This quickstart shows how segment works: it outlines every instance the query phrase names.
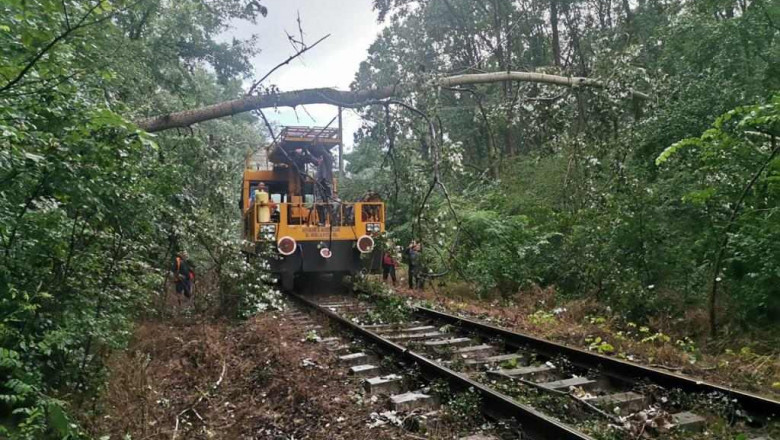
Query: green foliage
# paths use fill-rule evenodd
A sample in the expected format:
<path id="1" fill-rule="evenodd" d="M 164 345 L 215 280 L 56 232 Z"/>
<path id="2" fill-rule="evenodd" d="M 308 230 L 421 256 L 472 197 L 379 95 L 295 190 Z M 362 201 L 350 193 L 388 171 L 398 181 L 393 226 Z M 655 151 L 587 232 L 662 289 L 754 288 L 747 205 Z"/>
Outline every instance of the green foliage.
<path id="1" fill-rule="evenodd" d="M 586 338 L 585 342 L 589 344 L 589 350 L 596 351 L 601 354 L 611 354 L 615 352 L 614 346 L 605 341 L 600 337 L 590 338 Z"/>
<path id="2" fill-rule="evenodd" d="M 543 310 L 538 310 L 532 314 L 528 315 L 529 320 L 536 325 L 542 325 L 551 324 L 556 322 L 556 318 L 554 314 L 547 312 Z"/>
<path id="3" fill-rule="evenodd" d="M 474 281 L 486 291 L 497 289 L 503 293 L 515 293 L 519 288 L 543 282 L 541 277 L 546 271 L 546 265 L 552 262 L 547 258 L 551 240 L 553 235 L 544 234 L 530 227 L 528 219 L 524 216 L 503 215 L 496 211 L 479 211 L 465 211 L 461 221 L 462 233 L 467 244 L 461 255 L 462 260 L 458 260 L 460 271 L 474 275 Z"/>
<path id="4" fill-rule="evenodd" d="M 311 330 L 306 333 L 304 340 L 307 342 L 318 342 L 322 339 L 321 338 L 317 333 L 315 330 Z"/>
<path id="5" fill-rule="evenodd" d="M 606 318 L 599 316 L 592 316 L 588 315 L 590 316 L 586 316 L 586 319 L 590 324 L 600 326 L 604 325 L 606 322 Z"/>
<path id="6" fill-rule="evenodd" d="M 482 405 L 482 399 L 479 393 L 472 387 L 467 390 L 453 395 L 447 402 L 445 408 L 447 416 L 451 417 L 453 421 L 457 421 L 458 425 L 463 429 L 476 426 L 483 421 L 482 413 L 481 409 Z"/>
<path id="7" fill-rule="evenodd" d="M 780 292 L 777 287 L 780 281 L 776 241 L 780 233 L 777 222 L 770 220 L 779 213 L 780 201 L 777 190 L 778 172 L 778 157 L 777 136 L 780 132 L 780 96 L 776 95 L 765 104 L 738 107 L 718 117 L 710 128 L 699 137 L 684 140 L 663 152 L 657 161 L 662 169 L 660 185 L 670 199 L 679 198 L 669 208 L 668 223 L 679 225 L 682 215 L 703 220 L 695 241 L 686 244 L 699 252 L 701 264 L 707 268 L 715 262 L 722 248 L 725 256 L 721 261 L 716 281 L 729 292 L 728 303 L 732 304 L 738 317 L 746 320 L 764 317 L 777 312 L 779 304 L 772 301 Z"/>
<path id="8" fill-rule="evenodd" d="M 681 318 L 692 308 L 707 307 L 708 289 L 716 281 L 732 324 L 764 326 L 780 317 L 777 218 L 780 159 L 769 160 L 778 136 L 776 91 L 780 89 L 780 46 L 776 37 L 779 14 L 772 2 L 699 1 L 623 2 L 563 2 L 558 10 L 559 60 L 550 34 L 550 1 L 490 2 L 484 5 L 463 0 L 413 2 L 400 0 L 374 2 L 386 26 L 358 72 L 354 86 L 364 88 L 392 85 L 399 81 L 418 85 L 407 102 L 437 121 L 439 157 L 431 157 L 432 141 L 422 118 L 393 106 L 389 117 L 381 107 L 367 108 L 362 114 L 369 121 L 358 134 L 356 150 L 349 157 L 352 176 L 345 189 L 376 185 L 389 202 L 389 228 L 400 240 L 422 239 L 430 268 L 470 282 L 480 294 L 499 293 L 508 297 L 531 285 L 554 285 L 562 296 L 591 298 L 632 319 L 644 322 L 654 315 Z M 441 74 L 512 69 L 586 76 L 606 81 L 606 89 L 567 89 L 532 83 L 474 85 L 456 90 L 432 90 L 428 80 Z M 437 190 L 424 202 L 436 159 L 449 197 Z M 650 92 L 651 100 L 644 102 L 628 99 L 628 89 Z M 723 260 L 714 267 L 723 247 Z"/>
<path id="9" fill-rule="evenodd" d="M 443 333 L 453 333 L 456 327 L 450 324 L 445 324 L 438 329 L 438 332 Z"/>
<path id="10" fill-rule="evenodd" d="M 367 323 L 397 323 L 406 321 L 410 318 L 411 312 L 411 308 L 407 305 L 403 299 L 395 296 L 388 296 L 382 295 L 373 297 L 374 309 L 368 312 L 366 317 Z"/>
<path id="11" fill-rule="evenodd" d="M 363 276 L 355 276 L 352 281 L 353 289 L 370 300 L 374 308 L 366 313 L 366 323 L 396 323 L 408 321 L 411 315 L 412 310 L 403 297 L 396 295 L 383 283 L 379 280 Z"/>
<path id="12" fill-rule="evenodd" d="M 254 256 L 247 261 L 241 251 L 241 241 L 233 241 L 233 246 L 220 264 L 219 285 L 220 304 L 225 315 L 243 318 L 249 317 L 261 312 L 274 309 L 282 309 L 282 294 L 275 286 L 275 282 L 270 274 L 268 263 L 262 259 L 265 255 Z"/>
<path id="13" fill-rule="evenodd" d="M 259 281 L 264 268 L 244 262 L 239 239 L 235 189 L 247 150 L 260 141 L 260 133 L 251 116 L 205 124 L 196 132 L 147 135 L 129 121 L 139 116 L 224 100 L 241 95 L 240 78 L 248 72 L 248 59 L 255 51 L 252 42 L 219 43 L 215 38 L 233 18 L 253 19 L 265 13 L 256 1 L 177 2 L 105 0 L 101 1 L 5 1 L 0 7 L 0 310 L 0 437 L 26 439 L 82 437 L 74 411 L 86 411 L 104 379 L 103 363 L 110 353 L 127 345 L 135 318 L 157 312 L 164 301 L 166 275 L 175 252 L 187 248 L 197 268 L 197 298 L 216 302 L 233 317 L 275 305 L 279 297 Z M 215 290 L 206 288 L 208 279 L 217 279 Z"/>

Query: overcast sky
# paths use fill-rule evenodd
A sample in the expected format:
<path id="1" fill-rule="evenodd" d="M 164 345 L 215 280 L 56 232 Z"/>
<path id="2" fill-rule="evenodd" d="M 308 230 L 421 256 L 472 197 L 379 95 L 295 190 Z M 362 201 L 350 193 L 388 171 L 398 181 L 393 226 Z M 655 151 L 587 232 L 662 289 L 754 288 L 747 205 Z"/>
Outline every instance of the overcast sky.
<path id="1" fill-rule="evenodd" d="M 263 0 L 262 4 L 269 8 L 267 17 L 258 19 L 257 24 L 240 21 L 234 22 L 234 28 L 224 36 L 245 39 L 254 34 L 259 35 L 259 46 L 262 51 L 254 60 L 255 78 L 260 78 L 272 68 L 295 53 L 284 31 L 298 37 L 297 17 L 300 12 L 305 42 L 310 45 L 327 34 L 332 35 L 316 47 L 277 71 L 263 83 L 267 86 L 274 84 L 282 91 L 319 87 L 334 87 L 347 90 L 361 62 L 366 58 L 368 48 L 381 29 L 371 8 L 372 0 Z M 299 108 L 297 114 L 289 109 L 265 112 L 269 119 L 282 125 L 326 125 L 337 113 L 337 107 L 325 105 L 310 105 L 305 107 L 315 120 Z M 360 120 L 353 111 L 344 109 L 344 140 L 348 150 L 352 143 L 352 134 L 360 125 Z"/>

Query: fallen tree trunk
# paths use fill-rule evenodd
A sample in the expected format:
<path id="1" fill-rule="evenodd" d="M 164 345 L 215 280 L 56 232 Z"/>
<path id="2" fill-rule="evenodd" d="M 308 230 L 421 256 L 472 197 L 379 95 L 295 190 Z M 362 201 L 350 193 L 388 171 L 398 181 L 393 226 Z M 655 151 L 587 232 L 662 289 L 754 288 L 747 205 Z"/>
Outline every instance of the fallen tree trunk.
<path id="1" fill-rule="evenodd" d="M 259 109 L 278 107 L 292 107 L 309 104 L 328 104 L 349 107 L 355 107 L 361 104 L 403 95 L 410 86 L 398 85 L 374 89 L 350 91 L 342 91 L 331 88 L 309 89 L 271 94 L 249 96 L 196 109 L 172 113 L 149 118 L 138 121 L 137 125 L 148 132 L 156 132 L 174 128 L 182 128 L 197 123 Z M 453 87 L 462 85 L 492 83 L 506 81 L 530 82 L 571 87 L 605 88 L 605 84 L 597 80 L 581 77 L 569 77 L 529 72 L 496 72 L 481 74 L 467 74 L 447 77 L 434 81 L 433 86 Z M 649 99 L 648 95 L 640 92 L 631 91 L 632 96 L 639 99 Z"/>
<path id="2" fill-rule="evenodd" d="M 396 87 L 386 87 L 381 89 L 350 91 L 341 91 L 331 88 L 309 89 L 303 90 L 251 96 L 228 101 L 196 109 L 177 112 L 145 119 L 137 122 L 138 126 L 148 132 L 156 132 L 174 128 L 183 128 L 196 123 L 259 109 L 278 107 L 292 107 L 308 104 L 326 104 L 352 106 L 368 101 L 374 101 L 387 98 L 396 95 Z"/>
<path id="3" fill-rule="evenodd" d="M 439 86 L 445 87 L 449 87 L 472 84 L 481 84 L 508 81 L 540 83 L 574 88 L 578 87 L 605 88 L 606 84 L 601 81 L 584 77 L 570 77 L 540 73 L 511 71 L 509 72 L 497 72 L 478 74 L 466 74 L 442 78 L 437 82 Z M 648 95 L 644 93 L 631 90 L 632 97 L 644 100 L 650 99 Z"/>

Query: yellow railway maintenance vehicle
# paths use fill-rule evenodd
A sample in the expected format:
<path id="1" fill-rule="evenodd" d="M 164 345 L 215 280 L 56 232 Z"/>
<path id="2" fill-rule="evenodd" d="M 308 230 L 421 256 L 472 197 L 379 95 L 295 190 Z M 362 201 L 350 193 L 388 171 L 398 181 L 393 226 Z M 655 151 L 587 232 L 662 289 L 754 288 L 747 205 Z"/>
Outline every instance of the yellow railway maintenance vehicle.
<path id="1" fill-rule="evenodd" d="M 272 272 L 278 275 L 284 289 L 291 290 L 297 276 L 330 273 L 339 278 L 349 274 L 355 274 L 365 268 L 379 269 L 379 257 L 374 238 L 385 232 L 385 205 L 375 196 L 369 195 L 362 201 L 351 203 L 342 202 L 337 195 L 336 180 L 333 176 L 333 158 L 331 150 L 341 143 L 339 129 L 316 127 L 284 127 L 276 143 L 247 158 L 243 181 L 240 205 L 243 212 L 243 236 L 251 245 L 248 252 L 257 253 L 261 246 L 272 245 L 275 256 L 269 261 Z"/>

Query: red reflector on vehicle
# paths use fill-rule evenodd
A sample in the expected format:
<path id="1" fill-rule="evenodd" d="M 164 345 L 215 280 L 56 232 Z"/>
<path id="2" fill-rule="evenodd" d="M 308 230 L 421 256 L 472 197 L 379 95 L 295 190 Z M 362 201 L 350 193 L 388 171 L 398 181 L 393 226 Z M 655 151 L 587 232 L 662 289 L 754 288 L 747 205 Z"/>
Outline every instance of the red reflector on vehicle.
<path id="1" fill-rule="evenodd" d="M 297 245 L 296 242 L 293 238 L 285 236 L 281 238 L 278 242 L 277 246 L 279 253 L 285 256 L 288 256 L 294 253 Z"/>
<path id="2" fill-rule="evenodd" d="M 357 242 L 357 246 L 358 250 L 362 253 L 367 253 L 372 251 L 374 247 L 374 242 L 373 238 L 367 235 L 364 235 L 359 238 Z"/>
<path id="3" fill-rule="evenodd" d="M 323 248 L 321 249 L 320 250 L 320 254 L 323 258 L 328 259 L 332 256 L 332 253 L 330 249 L 328 248 Z"/>

